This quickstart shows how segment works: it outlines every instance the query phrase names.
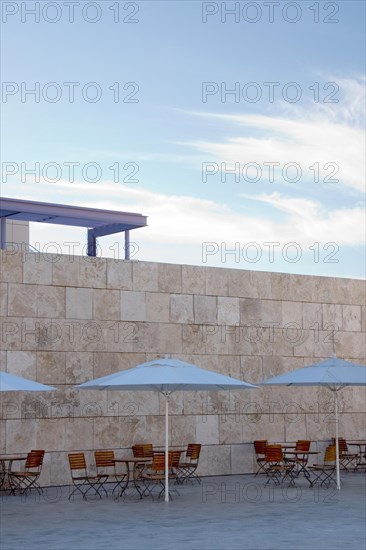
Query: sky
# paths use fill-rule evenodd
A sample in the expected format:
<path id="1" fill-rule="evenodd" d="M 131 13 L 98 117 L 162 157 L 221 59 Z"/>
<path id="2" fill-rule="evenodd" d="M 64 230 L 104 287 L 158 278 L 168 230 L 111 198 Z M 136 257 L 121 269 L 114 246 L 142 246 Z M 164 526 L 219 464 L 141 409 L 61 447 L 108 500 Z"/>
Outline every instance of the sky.
<path id="1" fill-rule="evenodd" d="M 358 278 L 365 278 L 365 3 L 361 1 L 314 2 L 258 1 L 252 2 L 148 1 L 2 2 L 2 151 L 1 195 L 14 198 L 134 212 L 148 216 L 148 227 L 131 232 L 131 259 L 138 261 L 153 261 L 267 271 Z M 31 223 L 31 243 L 42 252 L 68 252 L 72 241 L 75 253 L 85 253 L 86 230 Z M 99 239 L 99 255 L 124 258 L 123 234 Z"/>

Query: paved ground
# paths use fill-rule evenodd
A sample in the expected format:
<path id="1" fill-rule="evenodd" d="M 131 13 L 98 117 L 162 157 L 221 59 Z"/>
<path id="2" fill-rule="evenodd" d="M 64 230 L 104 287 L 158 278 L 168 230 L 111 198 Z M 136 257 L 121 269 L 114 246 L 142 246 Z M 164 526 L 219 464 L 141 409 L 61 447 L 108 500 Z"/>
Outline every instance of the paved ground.
<path id="1" fill-rule="evenodd" d="M 179 488 L 181 496 L 173 495 L 174 500 L 168 503 L 150 498 L 117 500 L 112 497 L 86 501 L 78 496 L 72 502 L 68 501 L 69 487 L 47 489 L 41 497 L 1 496 L 1 521 L 0 550 L 85 550 L 103 549 L 114 550 L 156 550 L 229 550 L 233 549 L 266 550 L 334 550 L 339 549 L 364 550 L 366 546 L 366 490 L 365 475 L 361 473 L 343 475 L 342 491 L 310 488 L 305 480 L 300 480 L 295 488 L 281 488 L 265 487 L 263 477 L 243 476 L 231 476 L 204 478 L 201 486 L 186 486 Z"/>

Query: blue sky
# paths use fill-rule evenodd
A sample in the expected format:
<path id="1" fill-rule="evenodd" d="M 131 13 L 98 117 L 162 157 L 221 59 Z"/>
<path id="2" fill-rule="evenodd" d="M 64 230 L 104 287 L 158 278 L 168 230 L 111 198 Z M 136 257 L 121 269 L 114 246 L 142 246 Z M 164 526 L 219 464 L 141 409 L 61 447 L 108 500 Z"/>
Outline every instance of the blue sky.
<path id="1" fill-rule="evenodd" d="M 225 2 L 173 1 L 107 2 L 76 2 L 72 23 L 67 2 L 2 2 L 2 20 L 2 196 L 137 212 L 149 216 L 149 227 L 133 232 L 130 239 L 135 243 L 134 259 L 310 274 L 351 277 L 365 277 L 364 85 L 365 3 L 360 1 L 322 2 Z M 65 241 L 85 243 L 84 231 L 68 228 L 62 231 L 40 224 L 32 226 L 31 239 L 42 250 L 50 250 L 48 243 L 65 251 Z M 103 256 L 114 256 L 116 236 L 99 240 Z M 40 180 L 21 171 L 33 168 L 39 162 Z M 39 98 L 26 92 L 39 85 Z M 68 163 L 78 163 L 71 179 Z M 39 10 L 39 23 L 27 10 Z M 237 8 L 235 15 L 224 12 Z M 73 87 L 74 101 L 68 95 Z"/>

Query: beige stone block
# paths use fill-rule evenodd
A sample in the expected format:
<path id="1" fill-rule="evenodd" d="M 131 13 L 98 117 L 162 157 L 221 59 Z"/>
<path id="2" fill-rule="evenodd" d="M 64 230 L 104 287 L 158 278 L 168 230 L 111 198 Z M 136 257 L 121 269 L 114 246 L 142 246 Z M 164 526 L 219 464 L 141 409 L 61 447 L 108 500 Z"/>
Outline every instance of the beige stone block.
<path id="1" fill-rule="evenodd" d="M 23 419 L 8 420 L 6 424 L 6 441 L 7 445 L 6 450 L 8 454 L 19 453 L 23 454 L 34 448 L 37 440 L 38 424 L 39 420 L 34 418 L 30 419 L 22 418 Z"/>
<path id="2" fill-rule="evenodd" d="M 194 319 L 193 310 L 193 295 L 186 295 L 174 294 L 170 296 L 170 321 L 174 323 L 192 323 Z"/>
<path id="3" fill-rule="evenodd" d="M 6 452 L 6 421 L 4 420 L 0 420 L 0 452 L 1 454 L 5 454 Z"/>
<path id="4" fill-rule="evenodd" d="M 256 297 L 263 299 L 267 299 L 274 298 L 272 291 L 271 273 L 266 272 L 262 272 L 250 271 L 250 281 L 253 294 L 251 296 Z"/>
<path id="5" fill-rule="evenodd" d="M 146 303 L 145 292 L 131 291 L 121 291 L 121 320 L 142 321 L 146 321 Z"/>
<path id="6" fill-rule="evenodd" d="M 254 472 L 257 470 L 257 464 L 255 458 L 254 447 L 252 443 L 243 444 L 239 443 L 231 446 L 231 474 L 246 474 Z M 243 499 L 246 494 L 245 490 L 250 490 L 248 485 L 248 489 L 244 489 L 246 483 L 251 483 L 251 481 L 246 482 L 245 479 L 240 488 L 241 494 L 241 499 Z M 255 499 L 255 496 L 251 497 Z"/>
<path id="7" fill-rule="evenodd" d="M 262 320 L 262 301 L 258 299 L 254 298 L 245 298 L 239 299 L 240 319 L 240 324 L 243 325 L 248 322 L 254 321 L 260 324 Z"/>
<path id="8" fill-rule="evenodd" d="M 132 454 L 131 449 L 132 445 L 136 444 L 149 443 L 154 443 L 152 439 L 152 435 L 147 429 L 146 420 L 146 416 L 139 416 L 133 421 L 127 422 L 125 418 L 120 418 L 120 427 L 121 439 L 120 448 L 128 448 L 128 452 L 122 454 Z"/>
<path id="9" fill-rule="evenodd" d="M 93 378 L 97 378 L 121 371 L 129 369 L 134 367 L 141 363 L 145 362 L 145 355 L 140 353 L 129 353 L 95 352 L 94 355 L 94 369 Z"/>
<path id="10" fill-rule="evenodd" d="M 65 370 L 66 366 L 65 357 L 65 352 L 39 351 L 37 354 L 37 378 L 42 381 L 42 383 L 51 385 L 58 384 L 65 384 L 66 380 Z"/>
<path id="11" fill-rule="evenodd" d="M 285 356 L 286 357 L 294 355 L 294 346 L 298 341 L 299 334 L 298 330 L 289 328 L 290 329 L 277 329 L 275 328 L 273 332 L 273 355 Z"/>
<path id="12" fill-rule="evenodd" d="M 316 302 L 327 303 L 334 303 L 335 297 L 335 279 L 328 277 L 315 276 L 313 280 L 312 299 L 308 301 Z"/>
<path id="13" fill-rule="evenodd" d="M 95 321 L 91 320 L 87 321 L 82 320 L 75 322 L 76 326 L 74 339 L 71 347 L 77 351 L 96 351 L 126 352 L 133 351 L 133 344 L 138 341 L 138 325 L 136 322 L 106 321 Z"/>
<path id="14" fill-rule="evenodd" d="M 229 287 L 228 292 L 229 296 L 237 297 L 250 298 L 257 297 L 257 289 L 253 288 L 251 278 L 250 271 L 245 270 L 241 270 L 231 269 L 228 275 L 229 279 Z"/>
<path id="15" fill-rule="evenodd" d="M 68 457 L 66 452 L 52 452 L 50 455 L 51 464 L 50 462 L 50 478 L 52 481 L 52 485 L 57 486 L 61 489 L 61 485 L 70 484 L 71 482 L 71 478 L 68 461 Z"/>
<path id="16" fill-rule="evenodd" d="M 242 421 L 240 414 L 220 414 L 219 417 L 219 445 L 224 445 L 242 442 L 243 438 Z"/>
<path id="17" fill-rule="evenodd" d="M 292 326 L 302 328 L 302 317 L 303 319 L 302 310 L 302 302 L 296 302 L 282 301 L 282 317 L 283 327 Z"/>
<path id="18" fill-rule="evenodd" d="M 303 324 L 302 326 L 306 329 L 312 329 L 319 330 L 323 325 L 322 304 L 312 303 L 302 303 L 303 317 Z"/>
<path id="19" fill-rule="evenodd" d="M 239 298 L 220 297 L 220 295 L 217 299 L 217 306 L 218 310 L 217 315 L 217 321 L 219 325 L 238 325 L 240 321 Z"/>
<path id="20" fill-rule="evenodd" d="M 308 330 L 302 329 L 301 334 L 298 331 L 299 339 L 294 342 L 294 355 L 299 357 L 303 357 L 305 356 L 309 357 L 314 356 L 314 344 L 318 335 L 318 331 Z M 293 337 L 296 338 L 296 332 L 292 330 Z"/>
<path id="21" fill-rule="evenodd" d="M 71 319 L 93 319 L 93 293 L 92 289 L 84 288 L 66 288 L 66 318 Z"/>
<path id="22" fill-rule="evenodd" d="M 284 318 L 283 315 L 283 308 L 282 306 L 283 302 L 270 300 L 257 300 L 259 304 L 260 308 L 260 326 L 273 326 L 281 327 Z"/>
<path id="23" fill-rule="evenodd" d="M 63 450 L 64 448 L 64 442 L 65 426 L 68 422 L 68 419 L 64 418 L 39 418 L 37 425 L 36 440 L 31 448 L 42 449 L 46 450 L 46 454 Z M 53 479 L 51 485 L 55 485 Z"/>
<path id="24" fill-rule="evenodd" d="M 106 259 L 106 264 L 107 288 L 123 290 L 132 290 L 132 262 L 112 259 Z"/>
<path id="25" fill-rule="evenodd" d="M 4 350 L 0 350 L 0 370 L 5 371 L 7 370 L 7 351 Z"/>
<path id="26" fill-rule="evenodd" d="M 299 275 L 290 275 L 290 295 L 287 299 L 304 302 L 309 302 L 312 300 L 313 290 L 313 278 L 309 276 Z"/>
<path id="27" fill-rule="evenodd" d="M 133 391 L 109 390 L 107 393 L 107 406 L 108 414 L 114 417 L 118 417 L 124 419 L 125 422 L 134 422 L 143 415 L 154 415 L 165 414 L 165 401 L 163 409 L 160 407 L 159 396 L 158 392 L 152 391 Z M 176 395 L 174 395 L 173 404 L 170 408 L 172 413 L 174 412 L 174 406 Z M 134 366 L 137 366 L 137 362 Z"/>
<path id="28" fill-rule="evenodd" d="M 194 295 L 194 309 L 195 323 L 217 323 L 217 297 Z"/>
<path id="29" fill-rule="evenodd" d="M 52 285 L 52 273 L 53 269 L 52 266 L 59 256 L 35 253 L 24 254 L 23 273 L 23 283 L 29 283 L 47 285 Z"/>
<path id="30" fill-rule="evenodd" d="M 206 269 L 202 267 L 196 266 L 182 265 L 182 292 L 188 294 L 205 294 L 206 282 Z"/>
<path id="31" fill-rule="evenodd" d="M 95 419 L 94 424 L 94 428 L 93 449 L 97 450 L 100 449 L 110 449 L 119 448 L 121 443 L 120 420 L 118 417 L 113 417 L 107 416 L 107 417 Z"/>
<path id="32" fill-rule="evenodd" d="M 323 330 L 342 330 L 342 306 L 334 304 L 323 304 L 322 311 L 323 309 Z"/>
<path id="33" fill-rule="evenodd" d="M 36 353 L 31 351 L 7 351 L 7 371 L 12 374 L 23 377 L 33 380 L 37 381 L 36 360 Z"/>
<path id="34" fill-rule="evenodd" d="M 8 311 L 8 284 L 6 283 L 0 283 L 0 315 L 2 316 L 6 316 Z"/>
<path id="35" fill-rule="evenodd" d="M 293 298 L 290 291 L 291 287 L 291 279 L 292 275 L 288 274 L 280 273 L 271 273 L 271 295 L 272 299 L 279 300 L 289 300 Z"/>
<path id="36" fill-rule="evenodd" d="M 15 252 L 15 250 L 0 250 L 0 277 L 2 282 L 21 283 L 23 279 L 23 256 L 21 252 Z"/>
<path id="37" fill-rule="evenodd" d="M 37 285 L 28 285 L 14 284 L 10 283 L 8 286 L 8 312 L 9 316 L 33 317 L 37 317 Z"/>
<path id="38" fill-rule="evenodd" d="M 240 356 L 240 374 L 236 377 L 244 381 L 252 384 L 256 384 L 263 381 L 265 377 L 263 373 L 263 357 L 254 356 L 256 357 L 248 356 Z"/>
<path id="39" fill-rule="evenodd" d="M 176 293 L 182 293 L 182 265 L 166 264 L 158 264 L 158 288 L 159 292 Z"/>
<path id="40" fill-rule="evenodd" d="M 73 385 L 80 384 L 93 379 L 94 375 L 94 357 L 92 352 L 66 352 L 65 357 L 65 383 Z"/>
<path id="41" fill-rule="evenodd" d="M 93 289 L 93 319 L 98 320 L 98 319 L 105 320 L 120 320 L 120 292 L 116 290 Z"/>
<path id="42" fill-rule="evenodd" d="M 171 445 L 176 446 L 181 448 L 185 448 L 188 443 L 196 441 L 196 417 L 188 414 L 189 415 L 175 416 L 172 415 L 170 419 L 171 431 Z"/>
<path id="43" fill-rule="evenodd" d="M 162 293 L 152 293 L 148 292 L 145 294 L 146 308 L 146 320 L 149 322 L 169 322 L 170 312 L 170 295 Z"/>
<path id="44" fill-rule="evenodd" d="M 209 355 L 214 354 L 228 354 L 230 349 L 230 340 L 232 337 L 232 332 L 236 332 L 236 327 L 234 327 L 223 325 L 215 325 L 204 324 L 202 327 L 202 340 L 205 346 L 205 353 Z"/>
<path id="45" fill-rule="evenodd" d="M 362 326 L 362 332 L 366 332 L 366 306 L 362 306 L 361 320 Z"/>
<path id="46" fill-rule="evenodd" d="M 63 449 L 70 452 L 93 448 L 93 444 L 94 418 L 80 418 L 74 417 L 71 422 L 66 422 L 65 426 L 64 445 Z"/>
<path id="47" fill-rule="evenodd" d="M 37 294 L 37 317 L 61 318 L 65 318 L 65 296 L 66 298 L 65 288 L 56 286 L 44 286 L 38 285 Z"/>
<path id="48" fill-rule="evenodd" d="M 203 454 L 202 467 L 201 464 L 201 459 L 200 462 L 200 467 L 204 468 L 205 475 L 227 475 L 231 473 L 230 462 L 230 445 L 215 445 L 213 446 L 209 446 L 205 448 L 205 453 Z"/>
<path id="49" fill-rule="evenodd" d="M 202 325 L 182 325 L 182 351 L 187 354 L 198 353 L 196 354 L 204 353 L 205 347 L 205 343 L 203 340 L 203 329 Z"/>
<path id="50" fill-rule="evenodd" d="M 259 323 L 250 322 L 245 325 L 239 327 L 233 334 L 228 336 L 228 353 L 234 355 L 242 355 L 246 356 L 253 355 L 273 355 L 274 337 L 274 328 L 262 328 Z"/>
<path id="51" fill-rule="evenodd" d="M 347 359 L 352 358 L 356 359 L 360 362 L 365 360 L 366 352 L 366 341 L 364 333 L 341 332 L 336 335 L 335 351 L 337 356 Z M 328 344 L 329 347 L 333 344 Z M 332 351 L 330 355 L 334 352 Z"/>
<path id="52" fill-rule="evenodd" d="M 81 286 L 80 274 L 79 269 L 79 257 L 71 255 L 63 255 L 58 257 L 58 260 L 52 263 L 52 281 L 54 285 L 65 286 L 69 286 L 76 287 Z"/>
<path id="53" fill-rule="evenodd" d="M 339 279 L 339 285 L 342 285 L 345 289 L 346 293 L 346 297 L 345 304 L 363 305 L 365 304 L 366 296 L 366 284 L 365 280 L 351 279 Z"/>
<path id="54" fill-rule="evenodd" d="M 137 342 L 133 344 L 133 351 L 138 352 L 145 352 L 165 354 L 174 353 L 182 353 L 182 330 L 181 325 L 175 325 L 159 323 L 138 323 L 138 338 Z"/>
<path id="55" fill-rule="evenodd" d="M 159 290 L 158 279 L 158 264 L 154 263 L 146 262 L 135 262 L 132 264 L 133 286 L 134 291 L 150 291 L 155 292 Z"/>
<path id="56" fill-rule="evenodd" d="M 219 420 L 217 414 L 212 414 L 210 415 L 204 415 L 203 417 L 197 416 L 196 419 L 196 435 L 197 441 L 204 445 L 219 445 Z"/>
<path id="57" fill-rule="evenodd" d="M 362 330 L 361 306 L 349 305 L 342 305 L 342 316 L 343 318 L 342 327 L 344 331 L 354 331 L 358 332 Z"/>
<path id="58" fill-rule="evenodd" d="M 86 287 L 97 288 L 106 288 L 107 278 L 106 262 L 104 258 L 85 256 L 81 256 L 79 259 L 79 274 L 80 286 Z"/>
<path id="59" fill-rule="evenodd" d="M 205 267 L 206 281 L 206 295 L 223 296 L 228 296 L 229 288 L 229 275 L 230 271 L 227 269 L 210 267 Z"/>

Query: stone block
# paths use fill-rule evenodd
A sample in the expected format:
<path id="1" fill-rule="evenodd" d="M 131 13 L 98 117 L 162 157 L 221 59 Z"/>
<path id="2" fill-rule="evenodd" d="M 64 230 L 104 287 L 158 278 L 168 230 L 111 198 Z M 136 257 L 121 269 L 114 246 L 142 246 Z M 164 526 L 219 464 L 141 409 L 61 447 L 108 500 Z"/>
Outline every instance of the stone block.
<path id="1" fill-rule="evenodd" d="M 7 351 L 7 372 L 14 375 L 24 377 L 35 381 L 37 380 L 36 357 L 36 353 L 32 351 Z M 39 380 L 41 383 L 42 381 L 40 378 Z"/>
<path id="2" fill-rule="evenodd" d="M 344 331 L 351 331 L 360 332 L 362 329 L 361 306 L 353 305 L 342 305 L 342 317 L 343 321 L 342 323 L 342 327 Z"/>
<path id="3" fill-rule="evenodd" d="M 146 303 L 145 292 L 133 291 L 121 291 L 121 320 L 132 321 L 146 321 Z"/>
<path id="4" fill-rule="evenodd" d="M 66 352 L 65 357 L 65 383 L 73 385 L 80 384 L 93 379 L 94 377 L 94 357 L 92 352 Z"/>
<path id="5" fill-rule="evenodd" d="M 173 264 L 158 264 L 158 288 L 159 292 L 172 293 L 182 293 L 182 266 Z"/>
<path id="6" fill-rule="evenodd" d="M 8 312 L 9 316 L 32 317 L 37 317 L 37 285 L 26 285 L 9 283 L 8 288 Z"/>
<path id="7" fill-rule="evenodd" d="M 107 276 L 106 263 L 104 258 L 84 256 L 79 258 L 79 276 L 80 286 L 87 288 L 106 288 L 107 280 Z"/>
<path id="8" fill-rule="evenodd" d="M 206 269 L 202 267 L 196 266 L 182 265 L 182 292 L 186 294 L 205 294 L 206 282 Z"/>
<path id="9" fill-rule="evenodd" d="M 146 352 L 147 349 L 150 353 L 168 354 L 173 353 L 182 353 L 182 332 L 181 325 L 175 325 L 159 323 L 138 323 L 138 335 L 137 340 L 133 345 L 133 352 Z"/>
<path id="10" fill-rule="evenodd" d="M 147 291 L 156 292 L 159 290 L 158 277 L 158 264 L 154 263 L 146 262 L 135 262 L 132 264 L 133 284 L 133 290 L 138 291 Z"/>
<path id="11" fill-rule="evenodd" d="M 34 253 L 24 254 L 23 273 L 23 282 L 27 284 L 33 284 L 52 285 L 52 274 L 53 268 L 52 266 L 55 261 L 58 261 L 59 255 L 53 255 Z"/>
<path id="12" fill-rule="evenodd" d="M 66 288 L 66 318 L 71 319 L 93 319 L 93 293 L 92 289 L 86 288 Z"/>
<path id="13" fill-rule="evenodd" d="M 39 351 L 37 354 L 37 378 L 42 381 L 42 383 L 50 385 L 61 384 L 65 384 L 66 372 L 65 352 Z"/>
<path id="14" fill-rule="evenodd" d="M 229 291 L 229 276 L 230 270 L 221 268 L 207 267 L 205 268 L 206 282 L 206 295 L 223 296 L 227 296 Z"/>
<path id="15" fill-rule="evenodd" d="M 172 294 L 170 297 L 170 322 L 175 323 L 193 323 L 194 319 L 193 308 L 193 296 L 187 294 L 183 295 L 179 294 Z"/>
<path id="16" fill-rule="evenodd" d="M 194 295 L 194 309 L 195 323 L 217 323 L 217 298 L 213 296 L 206 296 Z"/>
<path id="17" fill-rule="evenodd" d="M 217 321 L 219 325 L 238 325 L 240 322 L 239 298 L 220 297 L 220 295 L 217 299 Z"/>
<path id="18" fill-rule="evenodd" d="M 6 283 L 0 283 L 0 316 L 6 316 L 8 312 L 8 284 Z"/>
<path id="19" fill-rule="evenodd" d="M 217 414 L 211 414 L 213 415 L 196 416 L 196 435 L 197 441 L 203 445 L 219 445 L 219 418 Z"/>
<path id="20" fill-rule="evenodd" d="M 59 256 L 58 260 L 52 263 L 52 281 L 54 285 L 78 287 L 81 286 L 81 280 L 79 268 L 79 257 L 71 255 L 63 255 Z"/>
<path id="21" fill-rule="evenodd" d="M 1 282 L 20 283 L 23 281 L 23 257 L 22 253 L 13 251 L 5 250 L 0 250 L 0 278 Z"/>
<path id="22" fill-rule="evenodd" d="M 120 310 L 120 292 L 117 290 L 94 289 L 92 294 L 93 298 L 93 319 L 98 320 L 119 320 L 121 315 Z"/>
<path id="23" fill-rule="evenodd" d="M 132 262 L 112 259 L 106 259 L 106 263 L 107 289 L 132 290 Z"/>
<path id="24" fill-rule="evenodd" d="M 37 317 L 60 318 L 65 318 L 65 313 L 66 293 L 64 287 L 38 285 L 37 290 Z"/>
<path id="25" fill-rule="evenodd" d="M 149 322 L 169 322 L 170 312 L 170 295 L 163 293 L 156 293 L 146 292 L 145 296 L 146 306 L 146 320 Z"/>

